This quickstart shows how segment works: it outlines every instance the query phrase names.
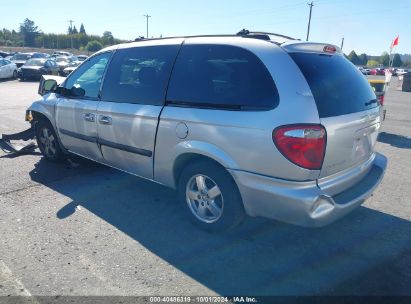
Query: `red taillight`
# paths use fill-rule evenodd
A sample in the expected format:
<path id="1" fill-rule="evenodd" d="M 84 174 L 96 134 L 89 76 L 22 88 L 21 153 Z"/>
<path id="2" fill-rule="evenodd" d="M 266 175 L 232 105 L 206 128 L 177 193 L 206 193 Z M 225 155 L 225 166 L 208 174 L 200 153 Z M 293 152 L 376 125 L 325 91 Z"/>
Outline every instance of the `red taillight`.
<path id="1" fill-rule="evenodd" d="M 321 168 L 324 157 L 326 144 L 326 132 L 323 126 L 319 125 L 293 125 L 289 126 L 279 127 L 273 131 L 273 141 L 282 154 L 289 160 L 297 165 L 307 169 L 318 170 Z"/>
<path id="2" fill-rule="evenodd" d="M 380 105 L 384 105 L 384 95 L 381 95 L 377 97 L 380 104 Z"/>
<path id="3" fill-rule="evenodd" d="M 335 53 L 336 51 L 336 47 L 335 47 L 331 45 L 326 45 L 323 49 L 324 52 L 329 53 Z"/>

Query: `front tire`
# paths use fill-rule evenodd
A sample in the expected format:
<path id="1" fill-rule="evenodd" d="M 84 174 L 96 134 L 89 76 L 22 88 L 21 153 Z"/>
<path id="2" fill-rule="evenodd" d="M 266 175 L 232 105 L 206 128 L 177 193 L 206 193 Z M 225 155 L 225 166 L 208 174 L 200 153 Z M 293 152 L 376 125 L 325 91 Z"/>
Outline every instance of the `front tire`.
<path id="1" fill-rule="evenodd" d="M 44 120 L 40 120 L 35 127 L 35 131 L 37 143 L 40 150 L 44 157 L 48 160 L 53 162 L 57 162 L 63 160 L 65 156 L 60 147 L 57 136 L 50 122 Z"/>
<path id="2" fill-rule="evenodd" d="M 241 196 L 235 183 L 231 175 L 225 169 L 211 161 L 202 161 L 189 164 L 180 175 L 178 187 L 179 199 L 187 212 L 191 220 L 197 225 L 208 231 L 215 232 L 226 231 L 240 224 L 245 216 Z"/>
<path id="3" fill-rule="evenodd" d="M 13 73 L 12 77 L 13 79 L 17 79 L 18 75 L 18 74 L 17 70 L 14 70 Z"/>

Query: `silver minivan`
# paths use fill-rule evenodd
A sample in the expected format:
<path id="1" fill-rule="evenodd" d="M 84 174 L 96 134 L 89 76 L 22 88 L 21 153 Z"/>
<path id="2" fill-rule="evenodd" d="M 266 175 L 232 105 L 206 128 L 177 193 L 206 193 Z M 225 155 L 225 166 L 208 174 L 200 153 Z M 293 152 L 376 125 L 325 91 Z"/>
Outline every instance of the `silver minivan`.
<path id="1" fill-rule="evenodd" d="M 190 218 L 205 229 L 219 232 L 239 224 L 245 215 L 265 217 L 305 226 L 323 226 L 341 217 L 360 205 L 372 193 L 382 180 L 388 160 L 374 150 L 381 122 L 381 108 L 373 91 L 359 70 L 345 58 L 338 47 L 329 44 L 305 42 L 274 34 L 242 32 L 238 35 L 189 37 L 144 40 L 107 48 L 90 57 L 66 78 L 45 76 L 38 87 L 42 99 L 33 103 L 26 114 L 35 129 L 39 148 L 47 159 L 55 161 L 64 158 L 67 153 L 73 153 L 178 190 L 180 200 Z"/>

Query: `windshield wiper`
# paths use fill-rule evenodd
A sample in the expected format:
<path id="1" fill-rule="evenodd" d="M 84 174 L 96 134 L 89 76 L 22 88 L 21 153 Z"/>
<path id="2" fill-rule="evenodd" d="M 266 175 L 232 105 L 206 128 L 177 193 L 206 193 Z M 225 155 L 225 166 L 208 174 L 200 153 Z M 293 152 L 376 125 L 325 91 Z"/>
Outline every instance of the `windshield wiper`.
<path id="1" fill-rule="evenodd" d="M 370 101 L 365 103 L 365 106 L 368 106 L 374 103 L 377 103 L 377 99 L 374 99 Z"/>

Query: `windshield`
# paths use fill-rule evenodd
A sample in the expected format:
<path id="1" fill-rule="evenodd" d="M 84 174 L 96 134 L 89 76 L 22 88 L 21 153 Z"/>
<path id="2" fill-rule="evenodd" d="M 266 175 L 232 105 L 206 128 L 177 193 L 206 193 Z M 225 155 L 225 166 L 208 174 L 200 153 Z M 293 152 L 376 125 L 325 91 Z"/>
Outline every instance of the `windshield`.
<path id="1" fill-rule="evenodd" d="M 356 67 L 341 55 L 329 55 L 313 53 L 291 53 L 290 55 L 300 68 L 306 79 L 309 85 L 316 103 L 320 118 L 344 115 L 367 110 L 378 106 L 374 92 L 364 76 Z"/>
<path id="2" fill-rule="evenodd" d="M 43 66 L 44 64 L 44 60 L 38 59 L 31 59 L 27 61 L 25 65 L 28 66 Z"/>
<path id="3" fill-rule="evenodd" d="M 16 54 L 13 56 L 13 60 L 26 60 L 30 58 L 30 55 L 26 54 Z"/>
<path id="4" fill-rule="evenodd" d="M 34 55 L 30 58 L 47 58 L 48 56 L 47 54 L 39 53 L 35 53 L 37 54 L 32 54 Z"/>
<path id="5" fill-rule="evenodd" d="M 56 62 L 68 62 L 71 61 L 67 58 L 63 57 L 58 57 L 57 59 L 56 57 Z"/>

